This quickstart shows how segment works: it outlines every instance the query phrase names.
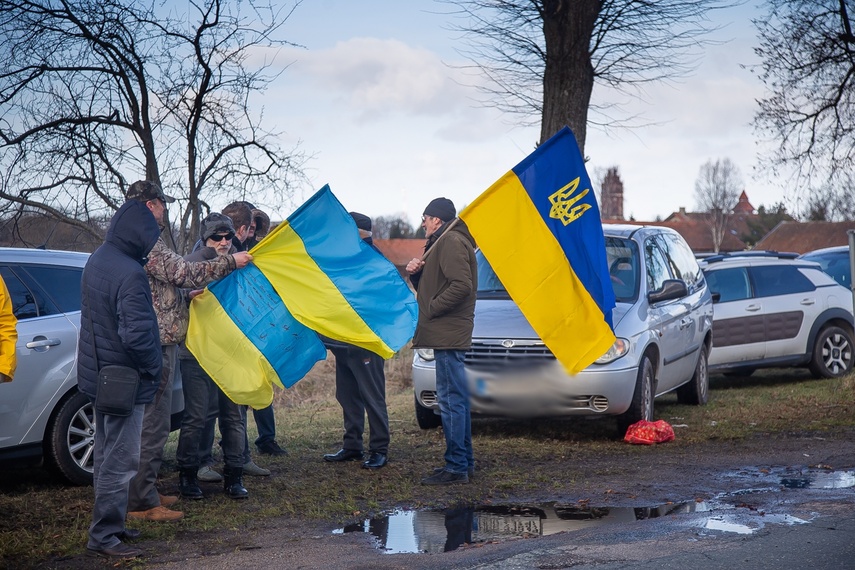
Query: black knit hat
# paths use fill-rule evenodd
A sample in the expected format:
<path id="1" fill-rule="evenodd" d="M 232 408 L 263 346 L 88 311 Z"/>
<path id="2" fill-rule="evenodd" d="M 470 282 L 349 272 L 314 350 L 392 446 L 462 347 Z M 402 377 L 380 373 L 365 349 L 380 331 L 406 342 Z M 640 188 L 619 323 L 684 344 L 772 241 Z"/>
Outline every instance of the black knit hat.
<path id="1" fill-rule="evenodd" d="M 170 203 L 175 202 L 175 198 L 165 195 L 160 185 L 154 182 L 146 180 L 140 180 L 131 184 L 127 193 L 127 199 L 134 199 L 142 202 L 146 202 L 152 200 L 159 199 L 165 203 Z"/>
<path id="2" fill-rule="evenodd" d="M 431 201 L 425 209 L 423 213 L 425 215 L 439 218 L 444 222 L 448 222 L 456 217 L 456 210 L 454 205 L 451 200 L 441 197 Z"/>
<path id="3" fill-rule="evenodd" d="M 371 218 L 363 214 L 356 212 L 348 212 L 351 216 L 356 224 L 358 228 L 367 231 L 372 231 L 372 222 Z"/>

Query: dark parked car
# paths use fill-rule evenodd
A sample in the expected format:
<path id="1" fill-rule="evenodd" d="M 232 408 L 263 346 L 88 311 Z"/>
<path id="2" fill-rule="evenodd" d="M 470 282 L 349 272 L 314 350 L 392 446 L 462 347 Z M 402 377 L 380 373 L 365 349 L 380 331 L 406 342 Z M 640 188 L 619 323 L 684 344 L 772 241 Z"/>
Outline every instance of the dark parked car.
<path id="1" fill-rule="evenodd" d="M 851 289 L 852 280 L 850 255 L 849 246 L 838 246 L 820 249 L 803 254 L 800 258 L 819 263 L 821 268 L 842 286 Z"/>

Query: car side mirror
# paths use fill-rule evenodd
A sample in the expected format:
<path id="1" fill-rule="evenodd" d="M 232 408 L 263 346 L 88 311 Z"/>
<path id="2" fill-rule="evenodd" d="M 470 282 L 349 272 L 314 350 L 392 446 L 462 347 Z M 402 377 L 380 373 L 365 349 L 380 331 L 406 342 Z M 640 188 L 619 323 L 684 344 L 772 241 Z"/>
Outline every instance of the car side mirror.
<path id="1" fill-rule="evenodd" d="M 686 284 L 683 280 L 675 279 L 664 280 L 661 288 L 648 293 L 648 302 L 652 304 L 684 297 L 688 295 L 688 288 Z"/>
<path id="2" fill-rule="evenodd" d="M 718 292 L 711 292 L 711 297 L 714 304 L 719 302 L 722 295 Z"/>

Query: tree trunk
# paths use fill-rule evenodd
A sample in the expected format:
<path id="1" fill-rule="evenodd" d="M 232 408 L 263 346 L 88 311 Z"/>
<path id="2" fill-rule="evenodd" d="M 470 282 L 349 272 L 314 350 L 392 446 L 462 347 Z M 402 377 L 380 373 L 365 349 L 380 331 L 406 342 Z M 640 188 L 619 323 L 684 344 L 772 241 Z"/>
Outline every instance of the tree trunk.
<path id="1" fill-rule="evenodd" d="M 544 38 L 547 54 L 543 81 L 543 102 L 541 144 L 566 125 L 574 132 L 580 151 L 584 154 L 588 108 L 594 83 L 594 71 L 590 55 L 590 44 L 595 22 L 602 7 L 602 0 L 544 0 L 542 17 Z"/>

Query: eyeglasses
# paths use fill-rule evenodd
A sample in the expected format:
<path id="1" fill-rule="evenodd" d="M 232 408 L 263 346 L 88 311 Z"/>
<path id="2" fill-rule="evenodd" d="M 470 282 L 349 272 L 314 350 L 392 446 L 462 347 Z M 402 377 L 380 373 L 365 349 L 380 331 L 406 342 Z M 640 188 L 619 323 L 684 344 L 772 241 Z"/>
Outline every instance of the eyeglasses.
<path id="1" fill-rule="evenodd" d="M 208 239 L 218 242 L 225 240 L 231 241 L 234 238 L 235 234 L 231 232 L 227 234 L 215 234 L 209 237 Z"/>

